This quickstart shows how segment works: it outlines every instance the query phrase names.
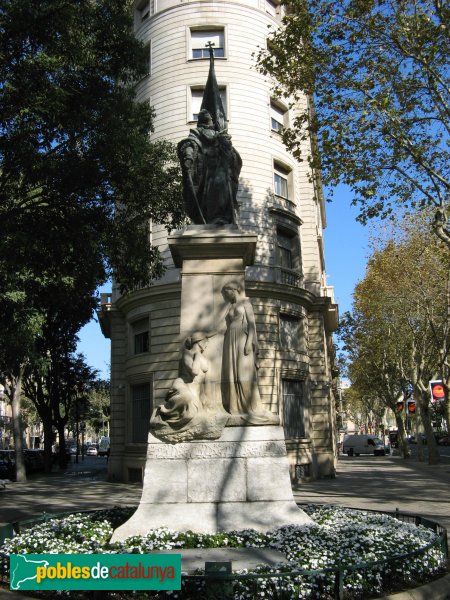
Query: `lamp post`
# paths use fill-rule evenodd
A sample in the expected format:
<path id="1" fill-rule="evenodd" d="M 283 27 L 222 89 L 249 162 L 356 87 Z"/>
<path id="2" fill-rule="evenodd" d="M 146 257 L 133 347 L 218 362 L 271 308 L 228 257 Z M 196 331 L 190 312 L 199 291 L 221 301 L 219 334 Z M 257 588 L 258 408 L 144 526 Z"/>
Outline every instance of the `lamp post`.
<path id="1" fill-rule="evenodd" d="M 4 443 L 5 427 L 3 411 L 4 388 L 4 387 L 1 383 L 0 385 L 0 448 L 4 450 Z"/>
<path id="2" fill-rule="evenodd" d="M 82 462 L 84 462 L 84 455 L 85 439 L 85 435 L 86 425 L 84 421 L 81 421 L 80 423 L 81 439 L 82 440 L 81 451 Z"/>

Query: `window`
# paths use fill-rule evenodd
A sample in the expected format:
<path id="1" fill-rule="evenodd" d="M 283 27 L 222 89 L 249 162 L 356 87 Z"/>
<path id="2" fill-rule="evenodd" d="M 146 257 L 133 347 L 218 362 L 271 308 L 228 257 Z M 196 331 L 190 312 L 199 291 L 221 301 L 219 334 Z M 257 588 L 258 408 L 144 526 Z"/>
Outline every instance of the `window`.
<path id="1" fill-rule="evenodd" d="M 277 227 L 277 266 L 287 269 L 294 269 L 293 250 L 293 243 L 294 237 L 283 230 Z"/>
<path id="2" fill-rule="evenodd" d="M 132 402 L 131 409 L 131 443 L 147 443 L 149 424 L 151 413 L 151 390 L 149 382 L 144 384 L 133 385 L 131 389 L 131 398 Z"/>
<path id="3" fill-rule="evenodd" d="M 190 116 L 189 121 L 198 121 L 198 115 L 200 111 L 203 98 L 204 88 L 194 87 L 196 88 L 191 88 L 191 105 Z M 227 113 L 227 99 L 226 88 L 222 87 L 222 88 L 219 87 L 220 96 L 221 98 L 223 107 L 226 115 Z"/>
<path id="4" fill-rule="evenodd" d="M 300 322 L 298 317 L 292 315 L 280 314 L 279 323 L 280 346 L 282 350 L 291 350 L 298 351 L 300 346 Z"/>
<path id="5" fill-rule="evenodd" d="M 191 118 L 188 120 L 194 121 L 198 121 L 198 115 L 200 111 L 203 97 L 204 89 L 191 89 Z"/>
<path id="6" fill-rule="evenodd" d="M 138 4 L 136 9 L 137 13 L 137 17 L 138 23 L 140 23 L 148 19 L 150 16 L 152 12 L 152 8 L 153 6 L 154 0 L 144 0 L 144 1 Z"/>
<path id="7" fill-rule="evenodd" d="M 200 59 L 209 58 L 209 50 L 207 46 L 210 41 L 213 46 L 214 58 L 225 58 L 224 32 L 224 28 L 219 29 L 210 29 L 206 30 L 200 29 L 191 29 L 191 58 L 196 59 Z"/>
<path id="8" fill-rule="evenodd" d="M 279 272 L 277 278 L 277 282 L 287 285 L 298 287 L 301 285 L 302 278 L 301 273 L 301 265 L 300 242 L 298 232 L 293 228 L 277 225 L 276 234 L 276 266 Z"/>
<path id="9" fill-rule="evenodd" d="M 282 14 L 281 11 L 280 0 L 266 0 L 266 12 L 275 18 L 280 19 Z"/>
<path id="10" fill-rule="evenodd" d="M 145 60 L 146 72 L 149 76 L 151 73 L 151 42 L 150 42 L 144 47 L 145 55 Z"/>
<path id="11" fill-rule="evenodd" d="M 282 197 L 287 198 L 288 196 L 288 182 L 287 178 L 282 175 L 278 173 L 274 173 L 274 182 L 275 194 Z"/>
<path id="12" fill-rule="evenodd" d="M 274 191 L 275 195 L 288 199 L 289 197 L 289 181 L 291 174 L 290 170 L 285 167 L 279 163 L 274 162 Z"/>
<path id="13" fill-rule="evenodd" d="M 270 104 L 271 124 L 271 130 L 276 132 L 280 134 L 282 130 L 286 125 L 287 110 L 277 103 L 272 100 Z"/>
<path id="14" fill-rule="evenodd" d="M 283 426 L 286 439 L 301 438 L 305 438 L 304 407 L 303 381 L 294 379 L 282 379 L 283 411 Z"/>
<path id="15" fill-rule="evenodd" d="M 133 340 L 133 354 L 139 354 L 144 353 L 149 351 L 149 322 L 147 317 L 138 321 L 136 321 L 132 324 Z"/>
<path id="16" fill-rule="evenodd" d="M 135 340 L 135 354 L 143 353 L 149 351 L 149 333 L 150 332 L 146 331 L 139 334 L 135 335 L 134 342 Z"/>

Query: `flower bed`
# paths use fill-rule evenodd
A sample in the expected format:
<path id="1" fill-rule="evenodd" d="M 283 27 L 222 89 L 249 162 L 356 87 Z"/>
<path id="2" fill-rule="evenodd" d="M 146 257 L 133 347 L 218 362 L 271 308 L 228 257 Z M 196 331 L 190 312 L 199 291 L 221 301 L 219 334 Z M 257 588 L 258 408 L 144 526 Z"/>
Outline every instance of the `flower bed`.
<path id="1" fill-rule="evenodd" d="M 0 550 L 5 556 L 14 553 L 144 553 L 161 549 L 224 547 L 265 547 L 281 551 L 289 561 L 289 566 L 281 565 L 277 568 L 258 567 L 251 573 L 243 572 L 233 573 L 233 595 L 235 599 L 249 600 L 255 598 L 316 598 L 322 600 L 341 596 L 347 598 L 366 598 L 397 589 L 416 586 L 443 572 L 446 555 L 437 534 L 430 529 L 400 520 L 385 514 L 323 506 L 302 506 L 315 522 L 313 526 L 284 526 L 264 534 L 251 530 L 213 534 L 182 533 L 160 528 L 144 536 L 134 536 L 123 542 L 109 543 L 113 530 L 134 512 L 134 507 L 98 511 L 90 514 L 74 514 L 67 517 L 54 518 L 23 531 L 12 539 L 6 540 Z M 200 575 L 184 577 L 182 592 L 165 592 L 109 593 L 102 597 L 114 599 L 167 598 L 203 598 L 205 579 Z M 90 598 L 89 593 L 61 592 L 62 596 L 69 598 Z M 336 574 L 339 570 L 341 579 L 340 594 Z M 47 597 L 54 597 L 56 592 L 49 592 Z"/>

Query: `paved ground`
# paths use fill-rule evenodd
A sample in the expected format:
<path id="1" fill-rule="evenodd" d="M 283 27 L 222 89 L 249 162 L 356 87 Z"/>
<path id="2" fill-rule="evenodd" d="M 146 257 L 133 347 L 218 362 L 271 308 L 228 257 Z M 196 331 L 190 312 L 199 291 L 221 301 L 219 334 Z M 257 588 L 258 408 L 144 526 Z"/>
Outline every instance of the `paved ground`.
<path id="1" fill-rule="evenodd" d="M 37 474 L 30 476 L 27 482 L 21 483 L 10 483 L 4 490 L 0 490 L 0 525 L 33 517 L 44 512 L 53 513 L 109 507 L 119 505 L 135 505 L 139 503 L 141 492 L 141 484 L 130 484 L 110 483 L 106 481 L 106 474 L 107 462 L 105 457 L 85 457 L 84 461 L 77 464 L 72 462 L 68 467 L 66 472 L 55 471 L 49 475 Z"/>
<path id="2" fill-rule="evenodd" d="M 303 503 L 327 503 L 357 508 L 393 511 L 397 508 L 402 512 L 409 512 L 429 517 L 438 521 L 450 531 L 450 458 L 443 458 L 443 462 L 435 467 L 412 460 L 406 461 L 395 455 L 387 457 L 339 457 L 337 478 L 304 483 L 294 491 L 296 501 Z M 118 505 L 138 505 L 141 493 L 141 486 L 137 484 L 126 485 L 106 482 L 106 458 L 87 457 L 83 463 L 71 464 L 66 473 L 53 473 L 49 476 L 35 475 L 25 483 L 10 483 L 5 490 L 0 490 L 0 525 L 42 514 L 43 512 L 54 513 Z M 429 586 L 389 597 L 396 600 L 436 600 L 450 599 L 450 576 L 439 582 L 443 590 Z M 21 600 L 21 595 L 0 589 L 0 600 Z"/>
<path id="3" fill-rule="evenodd" d="M 446 457 L 440 465 L 432 466 L 412 460 L 406 461 L 395 455 L 391 456 L 340 457 L 336 478 L 304 483 L 294 491 L 296 502 L 315 503 L 394 511 L 397 507 L 401 511 L 414 513 L 434 518 L 450 530 L 450 459 Z M 106 459 L 99 457 L 86 457 L 83 463 L 69 465 L 65 473 L 55 472 L 48 476 L 34 475 L 25 483 L 10 483 L 4 490 L 0 490 L 0 524 L 26 519 L 44 512 L 53 513 L 121 505 L 134 505 L 139 503 L 142 487 L 138 484 L 111 483 L 106 481 Z"/>
<path id="4" fill-rule="evenodd" d="M 432 466 L 413 460 L 404 460 L 396 455 L 387 457 L 353 457 L 341 456 L 338 462 L 337 475 L 335 479 L 321 480 L 302 484 L 295 492 L 296 502 L 315 503 L 327 503 L 350 507 L 393 511 L 397 508 L 402 512 L 409 512 L 429 517 L 438 521 L 450 531 L 450 457 L 443 457 L 440 465 Z"/>
<path id="5" fill-rule="evenodd" d="M 353 457 L 341 456 L 338 462 L 337 477 L 302 484 L 293 492 L 297 501 L 307 503 L 327 503 L 353 507 L 393 511 L 397 508 L 401 511 L 414 513 L 434 518 L 450 530 L 450 458 L 444 458 L 442 463 L 434 467 L 412 460 L 406 461 L 395 455 L 388 457 Z M 66 473 L 57 472 L 48 476 L 36 475 L 24 483 L 10 483 L 5 490 L 0 490 L 0 524 L 26 519 L 46 512 L 54 513 L 118 505 L 138 505 L 142 487 L 138 484 L 111 483 L 106 481 L 106 458 L 86 457 L 84 463 L 71 464 Z"/>

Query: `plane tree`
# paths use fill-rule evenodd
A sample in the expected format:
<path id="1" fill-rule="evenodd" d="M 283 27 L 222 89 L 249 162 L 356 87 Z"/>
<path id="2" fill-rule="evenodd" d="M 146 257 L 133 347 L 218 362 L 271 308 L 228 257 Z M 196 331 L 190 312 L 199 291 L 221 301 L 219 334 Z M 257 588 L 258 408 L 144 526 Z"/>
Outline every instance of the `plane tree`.
<path id="1" fill-rule="evenodd" d="M 363 325 L 363 334 L 370 333 L 366 338 L 357 338 L 361 331 L 356 327 L 356 335 L 350 331 L 349 344 L 357 348 L 348 372 L 355 371 L 357 380 L 365 359 L 375 354 L 389 362 L 379 363 L 378 374 L 398 386 L 393 388 L 392 400 L 400 395 L 402 387 L 409 381 L 413 386 L 418 416 L 423 424 L 428 442 L 430 463 L 439 460 L 431 423 L 430 402 L 428 381 L 442 376 L 447 391 L 446 406 L 446 417 L 448 426 L 448 406 L 450 323 L 447 294 L 450 268 L 450 259 L 446 244 L 439 243 L 426 232 L 419 217 L 414 217 L 396 229 L 396 235 L 387 240 L 381 238 L 369 261 L 364 279 L 355 288 L 354 314 L 353 318 L 358 325 Z M 376 380 L 376 372 L 373 362 L 367 373 Z M 357 344 L 362 339 L 364 343 Z"/>
<path id="2" fill-rule="evenodd" d="M 150 243 L 149 221 L 171 228 L 178 226 L 183 219 L 179 174 L 172 147 L 168 143 L 150 141 L 154 113 L 147 102 L 139 102 L 136 96 L 137 85 L 148 74 L 146 50 L 133 34 L 131 4 L 122 0 L 81 0 L 77 2 L 62 0 L 5 0 L 0 7 L 0 31 L 2 43 L 0 60 L 0 309 L 0 377 L 14 393 L 13 413 L 17 413 L 24 373 L 42 360 L 39 352 L 48 327 L 61 312 L 73 309 L 70 330 L 60 335 L 74 335 L 91 316 L 96 302 L 95 289 L 113 274 L 124 292 L 160 276 L 164 270 L 160 254 Z M 18 450 L 21 437 L 19 431 L 15 437 Z"/>
<path id="3" fill-rule="evenodd" d="M 339 336 L 342 342 L 348 365 L 347 372 L 352 383 L 351 388 L 352 396 L 370 400 L 371 406 L 380 403 L 394 413 L 399 437 L 399 447 L 403 457 L 407 459 L 410 455 L 402 414 L 398 413 L 396 403 L 402 392 L 402 380 L 404 376 L 401 366 L 402 362 L 402 345 L 398 339 L 398 332 L 389 320 L 380 319 L 378 314 L 372 312 L 372 308 L 365 306 L 360 308 L 357 290 L 352 312 L 345 313 L 340 321 Z"/>
<path id="4" fill-rule="evenodd" d="M 296 118 L 282 132 L 283 140 L 298 159 L 309 161 L 313 173 L 320 173 L 331 196 L 335 185 L 342 183 L 348 185 L 353 195 L 352 203 L 360 207 L 359 219 L 363 224 L 373 217 L 387 217 L 401 210 L 433 207 L 432 229 L 450 248 L 449 159 L 450 104 L 450 86 L 448 59 L 450 6 L 444 0 L 284 0 L 287 13 L 282 27 L 273 31 L 269 38 L 268 48 L 260 51 L 257 62 L 261 71 L 272 76 L 276 93 L 299 101 Z"/>
<path id="5" fill-rule="evenodd" d="M 88 394 L 88 398 L 89 406 L 87 416 L 87 420 L 90 427 L 95 433 L 97 435 L 107 435 L 109 431 L 110 409 L 110 382 L 106 380 L 97 379 L 90 388 Z"/>

